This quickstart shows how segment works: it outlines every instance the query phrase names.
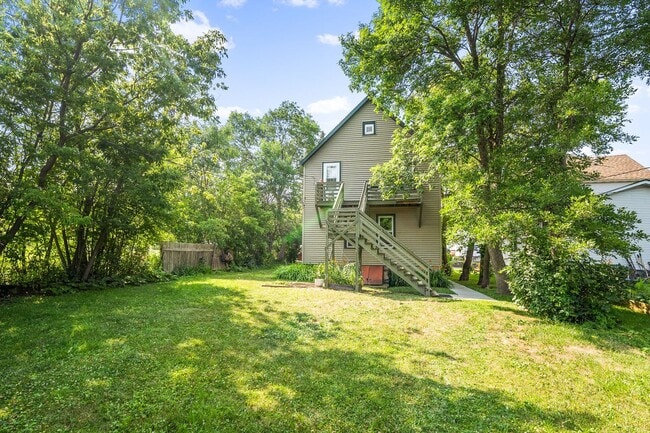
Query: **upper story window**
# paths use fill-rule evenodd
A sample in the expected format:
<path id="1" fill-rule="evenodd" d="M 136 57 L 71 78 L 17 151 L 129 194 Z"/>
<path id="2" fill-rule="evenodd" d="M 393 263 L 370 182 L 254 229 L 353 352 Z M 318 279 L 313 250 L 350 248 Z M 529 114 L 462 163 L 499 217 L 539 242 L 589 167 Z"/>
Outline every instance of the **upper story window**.
<path id="1" fill-rule="evenodd" d="M 375 125 L 375 121 L 365 121 L 367 122 L 363 122 L 363 135 L 375 135 L 376 133 Z"/>
<path id="2" fill-rule="evenodd" d="M 322 179 L 326 182 L 340 182 L 341 166 L 340 162 L 323 162 L 323 174 Z"/>

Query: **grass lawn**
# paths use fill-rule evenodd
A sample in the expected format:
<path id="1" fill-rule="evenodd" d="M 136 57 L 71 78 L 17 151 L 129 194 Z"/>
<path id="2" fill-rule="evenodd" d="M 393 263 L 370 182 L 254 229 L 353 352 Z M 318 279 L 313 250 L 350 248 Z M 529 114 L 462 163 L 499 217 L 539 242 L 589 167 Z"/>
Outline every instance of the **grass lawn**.
<path id="1" fill-rule="evenodd" d="M 359 293 L 309 288 L 271 287 L 271 270 L 184 278 L 170 283 L 46 297 L 31 297 L 0 303 L 0 432 L 396 432 L 647 432 L 650 418 L 650 316 L 618 310 L 623 326 L 611 331 L 539 321 L 507 301 L 454 301 L 383 290 L 369 290 Z"/>

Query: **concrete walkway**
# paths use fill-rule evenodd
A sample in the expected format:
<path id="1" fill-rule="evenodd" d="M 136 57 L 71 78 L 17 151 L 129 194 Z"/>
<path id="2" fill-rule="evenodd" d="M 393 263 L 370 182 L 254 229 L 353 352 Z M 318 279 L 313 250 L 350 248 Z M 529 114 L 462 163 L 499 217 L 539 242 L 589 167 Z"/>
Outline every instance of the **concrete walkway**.
<path id="1" fill-rule="evenodd" d="M 458 283 L 451 281 L 452 285 L 451 289 L 455 292 L 455 295 L 452 295 L 452 298 L 456 299 L 465 300 L 494 300 L 494 299 L 481 293 L 466 287 Z"/>

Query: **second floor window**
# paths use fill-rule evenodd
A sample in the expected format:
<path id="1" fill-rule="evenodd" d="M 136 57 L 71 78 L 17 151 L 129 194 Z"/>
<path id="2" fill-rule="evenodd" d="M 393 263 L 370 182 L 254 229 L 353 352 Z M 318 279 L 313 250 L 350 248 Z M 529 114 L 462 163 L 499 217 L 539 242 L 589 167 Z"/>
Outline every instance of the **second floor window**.
<path id="1" fill-rule="evenodd" d="M 340 182 L 340 162 L 324 162 L 323 165 L 323 174 L 322 179 L 326 182 Z"/>

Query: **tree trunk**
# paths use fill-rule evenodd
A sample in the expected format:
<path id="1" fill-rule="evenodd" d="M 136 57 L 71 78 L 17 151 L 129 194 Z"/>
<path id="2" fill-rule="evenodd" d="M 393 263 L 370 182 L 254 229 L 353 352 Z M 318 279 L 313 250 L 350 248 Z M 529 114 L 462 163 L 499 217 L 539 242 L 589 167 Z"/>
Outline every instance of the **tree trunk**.
<path id="1" fill-rule="evenodd" d="M 87 262 L 80 281 L 86 282 L 90 276 L 98 256 L 105 246 L 107 242 L 108 238 L 108 228 L 103 228 L 97 241 Z"/>
<path id="2" fill-rule="evenodd" d="M 467 250 L 464 261 L 461 274 L 458 281 L 468 281 L 471 270 L 472 264 L 473 255 L 475 243 L 473 239 L 470 239 L 467 246 Z"/>
<path id="3" fill-rule="evenodd" d="M 443 215 L 442 217 L 441 238 L 441 249 L 442 253 L 441 262 L 442 270 L 445 275 L 450 276 L 451 274 L 451 266 L 448 259 L 447 246 L 446 237 L 446 233 L 447 217 Z"/>
<path id="4" fill-rule="evenodd" d="M 494 270 L 495 277 L 496 283 L 496 292 L 499 294 L 511 294 L 508 285 L 506 277 L 503 271 L 505 267 L 505 261 L 503 257 L 503 254 L 499 247 L 488 247 L 488 250 L 490 257 L 491 264 Z"/>
<path id="5" fill-rule="evenodd" d="M 488 250 L 485 245 L 481 247 L 481 260 L 479 277 L 478 282 L 479 286 L 485 288 L 489 287 L 490 279 L 490 255 Z"/>

